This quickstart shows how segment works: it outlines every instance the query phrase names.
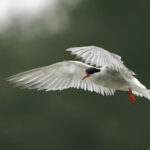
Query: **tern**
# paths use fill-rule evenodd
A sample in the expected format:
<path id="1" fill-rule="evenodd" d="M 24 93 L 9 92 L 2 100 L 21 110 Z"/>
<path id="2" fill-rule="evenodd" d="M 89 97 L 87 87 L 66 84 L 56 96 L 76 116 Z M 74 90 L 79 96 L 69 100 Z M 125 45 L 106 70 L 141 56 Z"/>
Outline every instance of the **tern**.
<path id="1" fill-rule="evenodd" d="M 64 61 L 53 64 L 48 66 L 35 69 L 31 70 L 21 73 L 15 75 L 8 78 L 8 81 L 16 86 L 18 86 L 27 89 L 33 89 L 50 91 L 61 90 L 69 88 L 73 88 L 82 89 L 98 93 L 104 95 L 114 95 L 116 90 L 125 91 L 133 104 L 135 101 L 134 95 L 144 97 L 150 100 L 150 91 L 142 84 L 140 82 L 136 77 L 135 79 L 135 73 L 126 67 L 121 59 L 121 56 L 110 52 L 102 48 L 94 46 L 86 46 L 84 47 L 77 47 L 66 49 L 74 55 L 82 59 L 82 62 L 78 61 Z"/>

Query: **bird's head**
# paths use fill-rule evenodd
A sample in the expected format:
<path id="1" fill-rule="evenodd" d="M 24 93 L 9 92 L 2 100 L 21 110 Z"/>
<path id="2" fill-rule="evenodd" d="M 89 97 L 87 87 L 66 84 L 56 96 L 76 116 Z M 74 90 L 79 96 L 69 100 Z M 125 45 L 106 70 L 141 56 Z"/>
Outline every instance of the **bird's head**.
<path id="1" fill-rule="evenodd" d="M 82 78 L 83 80 L 89 77 L 95 73 L 102 71 L 98 68 L 90 67 L 91 68 L 87 68 L 85 71 L 86 75 Z"/>

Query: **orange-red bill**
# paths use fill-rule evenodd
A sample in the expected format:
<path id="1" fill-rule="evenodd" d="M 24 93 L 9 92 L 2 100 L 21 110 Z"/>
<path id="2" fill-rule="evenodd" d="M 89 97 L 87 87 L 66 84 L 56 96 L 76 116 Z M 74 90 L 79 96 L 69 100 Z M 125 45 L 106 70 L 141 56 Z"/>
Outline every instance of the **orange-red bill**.
<path id="1" fill-rule="evenodd" d="M 86 75 L 82 78 L 83 80 L 89 77 L 88 73 L 87 75 Z"/>

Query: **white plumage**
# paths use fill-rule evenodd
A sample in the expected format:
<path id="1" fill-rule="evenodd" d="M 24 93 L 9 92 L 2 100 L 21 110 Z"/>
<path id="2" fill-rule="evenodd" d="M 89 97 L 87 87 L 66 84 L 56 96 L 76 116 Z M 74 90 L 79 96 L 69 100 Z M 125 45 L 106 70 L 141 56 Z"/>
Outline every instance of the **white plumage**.
<path id="1" fill-rule="evenodd" d="M 133 93 L 138 96 L 143 96 L 150 100 L 150 91 L 143 85 L 134 77 L 135 73 L 127 68 L 123 63 L 120 56 L 98 47 L 94 46 L 89 46 L 85 47 L 80 47 L 70 48 L 66 50 L 71 52 L 75 55 L 83 60 L 85 63 L 77 61 L 65 61 L 54 64 L 44 67 L 32 70 L 18 74 L 8 78 L 8 81 L 18 86 L 29 89 L 46 90 L 46 91 L 57 90 L 61 90 L 69 88 L 75 88 L 79 89 L 79 88 L 93 92 L 99 93 L 103 95 L 114 95 L 115 90 L 128 91 L 132 88 Z M 96 72 L 89 74 L 89 78 L 83 80 L 82 78 L 84 77 L 88 68 L 92 68 L 91 71 L 98 68 L 98 72 Z M 95 67 L 91 65 L 97 66 Z"/>

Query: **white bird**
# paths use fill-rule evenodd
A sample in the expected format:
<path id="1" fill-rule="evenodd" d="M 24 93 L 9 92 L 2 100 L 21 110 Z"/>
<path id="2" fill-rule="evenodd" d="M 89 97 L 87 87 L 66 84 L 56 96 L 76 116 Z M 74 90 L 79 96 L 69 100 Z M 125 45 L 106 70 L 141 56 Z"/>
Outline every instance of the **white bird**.
<path id="1" fill-rule="evenodd" d="M 134 77 L 135 73 L 127 68 L 123 63 L 120 56 L 98 47 L 94 46 L 89 46 L 85 47 L 80 47 L 70 48 L 66 50 L 71 52 L 75 55 L 83 60 L 85 63 L 78 61 L 66 61 L 60 62 L 47 66 L 21 73 L 8 78 L 9 82 L 14 84 L 17 86 L 21 86 L 22 88 L 33 89 L 50 91 L 53 90 L 61 90 L 69 88 L 75 88 L 79 89 L 79 88 L 93 92 L 99 93 L 103 95 L 114 95 L 115 90 L 126 91 L 132 103 L 136 102 L 133 94 L 139 96 L 144 97 L 150 100 L 150 91 L 142 84 L 141 84 L 139 80 Z"/>

